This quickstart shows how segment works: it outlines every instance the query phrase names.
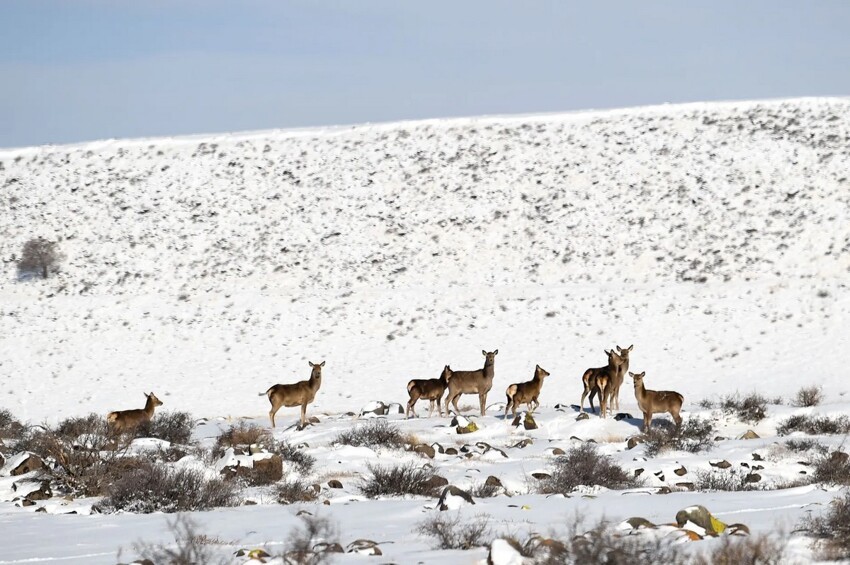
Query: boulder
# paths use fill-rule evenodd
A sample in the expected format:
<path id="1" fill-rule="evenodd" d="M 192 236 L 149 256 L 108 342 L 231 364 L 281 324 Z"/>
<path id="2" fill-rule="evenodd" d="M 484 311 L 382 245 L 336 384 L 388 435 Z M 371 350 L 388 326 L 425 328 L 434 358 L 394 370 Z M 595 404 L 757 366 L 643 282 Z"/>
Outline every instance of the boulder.
<path id="1" fill-rule="evenodd" d="M 458 455 L 458 453 L 459 453 L 457 449 L 453 447 L 449 447 L 445 449 L 445 454 L 448 455 Z"/>
<path id="2" fill-rule="evenodd" d="M 438 501 L 437 505 L 440 511 L 453 510 L 469 505 L 474 505 L 475 503 L 470 493 L 452 485 L 450 485 L 445 487 Z"/>
<path id="3" fill-rule="evenodd" d="M 631 529 L 637 530 L 638 529 L 655 529 L 656 525 L 648 520 L 644 518 L 640 517 L 631 517 L 623 522 L 621 525 L 623 526 L 627 526 Z"/>
<path id="4" fill-rule="evenodd" d="M 486 478 L 484 485 L 488 486 L 503 487 L 502 483 L 501 483 L 500 479 L 492 475 L 491 475 Z"/>
<path id="5" fill-rule="evenodd" d="M 543 472 L 532 472 L 531 475 L 534 478 L 538 480 L 544 480 L 550 478 L 551 476 L 550 474 Z"/>
<path id="6" fill-rule="evenodd" d="M 684 466 L 680 466 L 680 467 L 676 469 L 675 468 L 673 472 L 678 476 L 683 476 L 687 474 L 687 470 Z"/>
<path id="7" fill-rule="evenodd" d="M 431 446 L 423 443 L 424 444 L 419 444 L 413 447 L 412 451 L 421 455 L 427 456 L 429 458 L 433 459 L 436 453 L 435 448 Z"/>
<path id="8" fill-rule="evenodd" d="M 627 449 L 632 449 L 638 445 L 645 442 L 645 438 L 642 436 L 632 436 L 627 439 Z"/>
<path id="9" fill-rule="evenodd" d="M 485 442 L 476 442 L 476 447 L 480 449 L 482 455 L 486 454 L 491 451 L 495 452 L 499 454 L 504 458 L 508 458 L 508 456 L 503 450 L 496 448 L 492 447 L 492 446 Z"/>
<path id="10" fill-rule="evenodd" d="M 314 545 L 313 550 L 318 553 L 344 553 L 345 551 L 339 543 L 335 542 L 321 542 Z"/>
<path id="11" fill-rule="evenodd" d="M 387 414 L 404 414 L 405 408 L 401 404 L 397 403 L 391 403 L 387 405 Z"/>
<path id="12" fill-rule="evenodd" d="M 375 415 L 382 416 L 387 414 L 390 408 L 384 403 L 380 401 L 374 401 L 361 408 L 359 415 L 361 416 L 370 415 Z"/>
<path id="13" fill-rule="evenodd" d="M 756 439 L 760 438 L 760 436 L 752 430 L 748 430 L 748 431 L 744 433 L 736 439 L 743 440 Z"/>
<path id="14" fill-rule="evenodd" d="M 366 539 L 359 539 L 350 543 L 346 548 L 346 553 L 355 553 L 365 555 L 380 556 L 382 553 L 377 542 Z"/>
<path id="15" fill-rule="evenodd" d="M 240 549 L 233 555 L 239 557 L 246 557 L 251 560 L 256 560 L 261 563 L 265 563 L 264 559 L 272 558 L 272 555 L 268 554 L 265 550 L 257 548 L 258 549 Z"/>
<path id="16" fill-rule="evenodd" d="M 675 484 L 676 487 L 685 490 L 690 491 L 694 491 L 695 487 L 694 483 L 690 482 L 680 482 Z"/>
<path id="17" fill-rule="evenodd" d="M 750 473 L 744 477 L 744 481 L 747 483 L 755 483 L 760 482 L 762 478 L 760 474 L 754 473 Z"/>
<path id="18" fill-rule="evenodd" d="M 456 416 L 453 420 L 453 422 L 457 422 L 457 424 L 451 424 L 456 426 L 456 432 L 459 434 L 466 434 L 474 432 L 479 429 L 476 423 L 461 416 Z"/>
<path id="19" fill-rule="evenodd" d="M 554 447 L 552 451 L 552 455 L 558 456 L 567 454 L 566 453 L 566 452 L 562 449 L 558 447 Z"/>
<path id="20" fill-rule="evenodd" d="M 521 426 L 527 430 L 533 430 L 538 428 L 532 414 L 528 412 L 521 412 L 514 417 L 512 424 L 515 427 Z"/>
<path id="21" fill-rule="evenodd" d="M 283 462 L 281 456 L 276 454 L 271 455 L 273 456 L 262 459 L 255 459 L 253 465 L 255 472 L 264 476 L 274 482 L 279 481 L 283 475 Z"/>
<path id="22" fill-rule="evenodd" d="M 846 452 L 840 451 L 835 451 L 829 454 L 829 463 L 835 465 L 846 465 L 850 456 Z"/>
<path id="23" fill-rule="evenodd" d="M 709 464 L 713 467 L 715 467 L 721 469 L 726 469 L 731 468 L 732 464 L 726 460 L 722 460 L 718 461 L 709 461 Z"/>
<path id="24" fill-rule="evenodd" d="M 10 459 L 8 464 L 11 468 L 10 473 L 11 476 L 18 476 L 32 472 L 43 468 L 44 464 L 40 457 L 31 453 L 25 452 Z"/>
<path id="25" fill-rule="evenodd" d="M 433 475 L 423 483 L 423 486 L 429 490 L 436 490 L 442 487 L 445 487 L 449 483 L 447 479 L 441 476 L 437 475 Z"/>
<path id="26" fill-rule="evenodd" d="M 442 454 L 446 452 L 445 448 L 440 444 L 436 442 L 431 444 L 431 446 L 437 453 L 441 453 Z"/>
<path id="27" fill-rule="evenodd" d="M 521 449 L 526 447 L 529 445 L 533 444 L 533 440 L 530 438 L 524 438 L 524 439 L 515 444 L 510 447 L 513 448 L 519 448 Z"/>
<path id="28" fill-rule="evenodd" d="M 703 506 L 699 505 L 691 506 L 679 511 L 676 515 L 676 522 L 679 527 L 690 530 L 702 535 L 703 532 L 694 529 L 695 526 L 704 531 L 704 535 L 716 536 L 720 534 L 727 528 L 726 524 L 722 522 L 715 517 Z"/>
<path id="29" fill-rule="evenodd" d="M 582 412 L 577 415 L 575 419 L 576 421 L 587 420 L 590 418 L 589 414 L 585 412 Z"/>
<path id="30" fill-rule="evenodd" d="M 334 489 L 342 489 L 343 487 L 342 483 L 338 480 L 337 479 L 333 479 L 328 481 L 328 487 Z"/>
<path id="31" fill-rule="evenodd" d="M 12 487 L 14 492 L 21 498 L 27 501 L 32 502 L 40 500 L 47 500 L 53 496 L 49 480 L 23 480 L 13 483 Z"/>
<path id="32" fill-rule="evenodd" d="M 633 419 L 633 416 L 629 413 L 618 413 L 614 416 L 614 420 L 618 421 L 626 419 Z"/>
<path id="33" fill-rule="evenodd" d="M 728 534 L 726 535 L 746 536 L 750 535 L 750 529 L 746 525 L 739 523 L 728 525 L 726 532 Z"/>
<path id="34" fill-rule="evenodd" d="M 764 461 L 764 459 L 762 455 L 757 452 L 753 452 L 752 455 L 752 459 L 755 461 Z"/>
<path id="35" fill-rule="evenodd" d="M 503 539 L 495 539 L 491 544 L 487 560 L 487 565 L 523 565 L 527 562 L 519 550 L 514 545 L 515 542 Z"/>

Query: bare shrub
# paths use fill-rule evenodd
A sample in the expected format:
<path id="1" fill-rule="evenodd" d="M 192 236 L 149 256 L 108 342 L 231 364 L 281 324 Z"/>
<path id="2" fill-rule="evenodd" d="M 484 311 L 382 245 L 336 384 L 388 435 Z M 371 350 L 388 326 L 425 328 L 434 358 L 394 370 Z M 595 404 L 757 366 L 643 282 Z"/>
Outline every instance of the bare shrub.
<path id="1" fill-rule="evenodd" d="M 811 407 L 819 405 L 823 399 L 823 395 L 822 388 L 818 386 L 807 386 L 799 389 L 794 397 L 792 404 L 797 407 Z"/>
<path id="2" fill-rule="evenodd" d="M 658 426 L 652 427 L 643 435 L 646 455 L 653 458 L 659 453 L 670 450 L 684 451 L 695 453 L 711 449 L 714 445 L 715 428 L 712 420 L 693 417 L 688 419 L 677 429 L 673 427 L 664 428 Z"/>
<path id="3" fill-rule="evenodd" d="M 558 457 L 554 460 L 551 476 L 539 482 L 538 492 L 542 494 L 551 494 L 558 493 L 567 495 L 580 485 L 592 486 L 597 485 L 612 489 L 621 489 L 634 487 L 640 484 L 638 480 L 631 476 L 619 466 L 612 462 L 610 458 L 600 454 L 594 444 L 586 443 L 571 449 L 564 455 Z"/>
<path id="4" fill-rule="evenodd" d="M 318 493 L 314 487 L 303 480 L 297 479 L 293 480 L 289 480 L 278 483 L 275 487 L 275 492 L 278 502 L 282 504 L 290 504 L 298 502 L 309 502 L 317 499 Z"/>
<path id="5" fill-rule="evenodd" d="M 373 419 L 364 424 L 360 424 L 351 430 L 341 432 L 331 443 L 336 445 L 363 446 L 372 448 L 379 447 L 402 448 L 410 442 L 408 436 L 402 433 L 398 426 L 383 419 Z"/>
<path id="6" fill-rule="evenodd" d="M 814 468 L 813 479 L 817 482 L 834 485 L 850 485 L 850 458 L 847 453 L 840 451 L 834 451 L 828 455 L 824 454 L 818 457 L 814 462 Z"/>
<path id="7" fill-rule="evenodd" d="M 146 437 L 160 439 L 173 444 L 185 445 L 190 443 L 192 433 L 195 426 L 195 421 L 191 414 L 187 412 L 174 411 L 158 413 L 151 420 L 143 422 L 136 427 L 133 433 L 135 437 L 140 438 Z"/>
<path id="8" fill-rule="evenodd" d="M 107 488 L 107 497 L 97 505 L 98 509 L 105 512 L 112 512 L 120 510 L 137 513 L 194 511 L 236 505 L 238 501 L 238 490 L 234 484 L 217 478 L 209 478 L 201 471 L 193 469 L 172 469 L 162 464 L 140 461 L 139 466 L 126 474 Z"/>
<path id="9" fill-rule="evenodd" d="M 448 512 L 435 512 L 428 518 L 417 524 L 415 532 L 421 535 L 431 537 L 436 540 L 438 548 L 446 550 L 451 549 L 467 550 L 488 545 L 492 542 L 492 535 L 490 525 L 490 516 L 486 514 L 479 514 L 471 518 L 462 518 L 459 512 L 452 514 Z"/>
<path id="10" fill-rule="evenodd" d="M 489 498 L 498 495 L 500 491 L 500 487 L 493 484 L 482 483 L 478 483 L 473 486 L 469 491 L 472 496 L 478 498 Z"/>
<path id="11" fill-rule="evenodd" d="M 787 435 L 793 432 L 797 431 L 812 435 L 843 434 L 850 433 L 850 418 L 844 415 L 837 417 L 820 416 L 810 415 L 802 415 L 798 414 L 792 416 L 780 423 L 777 427 L 777 431 L 778 435 Z"/>
<path id="12" fill-rule="evenodd" d="M 799 439 L 790 439 L 785 442 L 786 448 L 796 453 L 814 451 L 822 454 L 827 452 L 828 448 L 822 443 L 814 439 L 808 438 L 803 438 Z"/>
<path id="13" fill-rule="evenodd" d="M 134 550 L 139 556 L 138 560 L 143 560 L 160 565 L 193 565 L 217 563 L 221 564 L 231 562 L 220 554 L 216 559 L 216 553 L 212 548 L 216 545 L 228 545 L 228 542 L 197 533 L 197 525 L 188 515 L 178 514 L 174 521 L 168 521 L 168 527 L 174 538 L 174 545 L 153 544 L 142 542 L 134 544 Z"/>
<path id="14" fill-rule="evenodd" d="M 27 430 L 27 427 L 14 417 L 10 411 L 5 409 L 0 409 L 0 445 L 3 444 L 2 439 L 10 440 L 9 443 L 14 443 L 22 438 L 25 434 Z"/>
<path id="15" fill-rule="evenodd" d="M 285 441 L 280 442 L 275 442 L 271 448 L 271 452 L 275 453 L 280 456 L 285 461 L 295 467 L 300 474 L 305 475 L 309 474 L 312 470 L 316 461 L 314 457 L 308 454 L 301 449 Z"/>
<path id="16" fill-rule="evenodd" d="M 17 266 L 19 278 L 23 278 L 34 275 L 39 276 L 44 279 L 48 278 L 50 272 L 58 270 L 59 263 L 64 259 L 64 255 L 60 250 L 57 242 L 52 242 L 40 237 L 28 240 L 24 245 Z"/>
<path id="17" fill-rule="evenodd" d="M 322 516 L 302 515 L 300 517 L 302 522 L 300 526 L 292 529 L 287 536 L 287 544 L 283 557 L 285 565 L 319 565 L 330 561 L 334 554 L 330 549 L 334 546 L 339 546 L 338 531 L 336 526 L 327 518 Z"/>
<path id="18" fill-rule="evenodd" d="M 813 516 L 811 514 L 802 520 L 799 527 L 817 539 L 818 558 L 829 560 L 841 560 L 850 558 L 850 492 L 846 492 L 832 501 L 827 512 L 823 515 Z"/>
<path id="19" fill-rule="evenodd" d="M 221 434 L 217 439 L 216 443 L 216 447 L 219 451 L 229 447 L 237 448 L 255 445 L 261 445 L 269 447 L 273 441 L 271 435 L 267 429 L 250 422 L 240 421 Z"/>
<path id="20" fill-rule="evenodd" d="M 759 422 L 766 417 L 768 400 L 758 393 L 754 392 L 741 398 L 738 394 L 728 396 L 721 401 L 720 406 L 727 414 L 736 414 L 739 419 L 744 422 L 753 424 Z"/>
<path id="21" fill-rule="evenodd" d="M 704 491 L 744 491 L 765 490 L 762 486 L 747 480 L 747 474 L 734 468 L 726 469 L 713 469 L 709 471 L 699 470 L 695 471 L 694 485 L 697 490 Z"/>
<path id="22" fill-rule="evenodd" d="M 407 495 L 436 496 L 439 489 L 430 482 L 434 475 L 434 471 L 430 468 L 421 468 L 412 463 L 388 467 L 375 466 L 366 464 L 371 476 L 362 480 L 359 488 L 363 494 L 369 498 L 375 498 L 379 496 L 402 496 Z"/>

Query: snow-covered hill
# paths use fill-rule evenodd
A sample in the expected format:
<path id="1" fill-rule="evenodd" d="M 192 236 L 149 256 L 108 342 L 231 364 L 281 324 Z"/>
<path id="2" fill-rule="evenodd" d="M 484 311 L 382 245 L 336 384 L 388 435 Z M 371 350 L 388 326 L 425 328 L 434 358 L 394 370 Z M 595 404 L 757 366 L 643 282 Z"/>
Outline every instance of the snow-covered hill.
<path id="1" fill-rule="evenodd" d="M 482 349 L 500 349 L 494 391 L 530 376 L 536 362 L 552 373 L 544 404 L 578 401 L 581 370 L 604 362 L 603 348 L 634 343 L 633 368 L 647 371 L 647 386 L 676 387 L 689 399 L 756 389 L 788 395 L 804 384 L 824 383 L 828 399 L 846 393 L 846 322 L 850 306 L 850 99 L 797 100 L 668 106 L 575 114 L 477 118 L 185 138 L 95 142 L 76 146 L 28 148 L 0 152 L 0 315 L 0 369 L 9 393 L 0 403 L 20 417 L 34 420 L 141 405 L 141 391 L 155 390 L 168 407 L 206 415 L 262 415 L 268 408 L 256 395 L 272 383 L 308 377 L 307 360 L 328 362 L 316 410 L 351 411 L 373 398 L 402 399 L 408 378 L 435 375 L 446 362 L 459 369 L 480 366 Z M 37 234 L 60 241 L 67 258 L 60 274 L 46 281 L 18 281 L 15 263 L 24 242 Z"/>

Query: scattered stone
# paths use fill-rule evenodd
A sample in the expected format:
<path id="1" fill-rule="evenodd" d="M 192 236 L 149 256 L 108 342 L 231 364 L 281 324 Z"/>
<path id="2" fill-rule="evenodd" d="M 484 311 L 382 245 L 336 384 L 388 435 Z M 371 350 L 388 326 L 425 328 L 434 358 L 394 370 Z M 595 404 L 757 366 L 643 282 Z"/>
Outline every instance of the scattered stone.
<path id="1" fill-rule="evenodd" d="M 589 414 L 585 412 L 580 412 L 577 416 L 575 420 L 578 421 L 584 420 L 588 420 L 590 416 L 589 415 Z"/>
<path id="2" fill-rule="evenodd" d="M 427 456 L 432 459 L 435 457 L 436 452 L 433 447 L 426 444 L 417 444 L 413 449 L 413 451 L 421 455 Z"/>
<path id="3" fill-rule="evenodd" d="M 405 410 L 400 403 L 390 403 L 387 407 L 387 414 L 404 414 Z"/>
<path id="4" fill-rule="evenodd" d="M 721 469 L 726 469 L 731 468 L 732 464 L 726 460 L 722 460 L 718 461 L 709 461 L 709 464 L 713 467 L 715 467 Z"/>
<path id="5" fill-rule="evenodd" d="M 648 520 L 644 518 L 640 517 L 632 517 L 623 522 L 623 524 L 627 524 L 633 529 L 655 529 L 656 525 Z"/>
<path id="6" fill-rule="evenodd" d="M 654 472 L 654 476 L 664 483 L 665 480 L 665 476 L 663 472 L 664 471 L 659 470 L 659 471 Z"/>
<path id="7" fill-rule="evenodd" d="M 499 452 L 498 453 L 505 458 L 508 458 L 508 456 L 503 450 L 496 448 L 492 447 L 492 446 L 485 442 L 478 442 L 474 445 L 482 450 L 482 455 L 487 453 L 491 451 Z"/>
<path id="8" fill-rule="evenodd" d="M 519 448 L 521 449 L 526 447 L 529 445 L 533 444 L 533 440 L 530 438 L 524 438 L 524 439 L 512 446 L 510 447 L 513 448 Z"/>
<path id="9" fill-rule="evenodd" d="M 645 442 L 645 438 L 642 436 L 632 436 L 627 439 L 627 449 L 632 449 L 638 445 Z"/>
<path id="10" fill-rule="evenodd" d="M 360 416 L 369 415 L 375 415 L 382 416 L 388 414 L 389 407 L 384 403 L 380 401 L 374 401 L 364 406 L 360 411 Z"/>
<path id="11" fill-rule="evenodd" d="M 830 454 L 829 459 L 829 463 L 837 465 L 846 465 L 850 456 L 847 452 L 839 451 L 835 451 Z"/>
<path id="12" fill-rule="evenodd" d="M 424 482 L 425 487 L 430 490 L 435 490 L 445 486 L 449 483 L 447 479 L 438 475 L 434 475 Z"/>
<path id="13" fill-rule="evenodd" d="M 715 442 L 725 441 L 727 438 L 723 436 L 715 436 L 714 439 Z"/>
<path id="14" fill-rule="evenodd" d="M 311 416 L 307 418 L 307 421 L 311 424 L 319 424 L 320 422 L 319 418 L 315 416 Z"/>
<path id="15" fill-rule="evenodd" d="M 334 489 L 342 489 L 343 487 L 342 483 L 338 480 L 337 479 L 333 479 L 327 482 L 328 486 L 328 487 Z"/>
<path id="16" fill-rule="evenodd" d="M 704 530 L 706 535 L 716 536 L 724 531 L 727 526 L 715 517 L 704 506 L 698 505 L 694 505 L 679 511 L 676 515 L 676 522 L 679 527 L 683 528 L 689 523 L 693 524 Z"/>
<path id="17" fill-rule="evenodd" d="M 458 455 L 458 451 L 456 448 L 452 447 L 449 447 L 445 449 L 445 454 L 448 455 Z"/>
<path id="18" fill-rule="evenodd" d="M 750 529 L 746 525 L 739 523 L 729 525 L 726 531 L 728 535 L 746 536 L 750 535 Z"/>
<path id="19" fill-rule="evenodd" d="M 502 483 L 501 483 L 500 479 L 492 475 L 489 475 L 485 481 L 485 486 L 488 486 L 503 487 Z"/>
<path id="20" fill-rule="evenodd" d="M 456 432 L 459 434 L 466 434 L 474 432 L 479 429 L 476 423 L 460 416 L 454 418 L 459 422 L 456 426 Z"/>
<path id="21" fill-rule="evenodd" d="M 9 465 L 11 466 L 10 476 L 16 476 L 26 474 L 44 467 L 43 461 L 36 455 L 31 453 L 25 452 L 10 459 Z"/>
<path id="22" fill-rule="evenodd" d="M 350 543 L 346 548 L 346 553 L 354 553 L 366 555 L 383 555 L 378 545 L 378 543 L 371 540 L 363 539 L 359 539 Z"/>
<path id="23" fill-rule="evenodd" d="M 687 470 L 684 466 L 680 466 L 680 467 L 674 470 L 673 472 L 678 476 L 683 476 L 687 474 Z"/>
<path id="24" fill-rule="evenodd" d="M 746 475 L 744 479 L 746 483 L 755 483 L 761 481 L 762 478 L 760 474 L 755 473 L 751 473 L 747 475 Z"/>
<path id="25" fill-rule="evenodd" d="M 666 486 L 662 486 L 657 489 L 656 488 L 655 494 L 664 495 L 669 494 L 673 491 L 670 487 Z"/>
<path id="26" fill-rule="evenodd" d="M 260 473 L 275 482 L 281 479 L 283 475 L 283 462 L 281 456 L 275 454 L 270 457 L 253 461 L 253 466 L 257 473 Z"/>
<path id="27" fill-rule="evenodd" d="M 680 482 L 675 484 L 675 486 L 682 489 L 690 491 L 694 491 L 695 487 L 694 483 L 690 482 Z"/>
<path id="28" fill-rule="evenodd" d="M 438 507 L 440 511 L 454 510 L 466 505 L 475 503 L 470 493 L 452 485 L 450 485 L 445 487 L 438 501 Z"/>
<path id="29" fill-rule="evenodd" d="M 544 480 L 550 478 L 551 476 L 550 474 L 543 472 L 532 472 L 531 475 L 534 478 L 540 480 Z"/>
<path id="30" fill-rule="evenodd" d="M 521 553 L 515 546 L 513 540 L 495 539 L 491 544 L 487 560 L 487 565 L 522 565 L 526 562 Z"/>
<path id="31" fill-rule="evenodd" d="M 760 465 L 754 465 L 753 467 L 752 465 L 752 470 L 755 471 L 763 470 L 764 468 L 764 466 Z"/>
<path id="32" fill-rule="evenodd" d="M 515 427 L 522 426 L 526 430 L 533 430 L 538 428 L 536 423 L 532 414 L 528 412 L 521 412 L 514 417 L 512 424 Z"/>
<path id="33" fill-rule="evenodd" d="M 614 416 L 614 420 L 618 421 L 626 419 L 633 419 L 633 416 L 629 413 L 618 413 Z"/>
<path id="34" fill-rule="evenodd" d="M 442 454 L 446 451 L 444 447 L 440 444 L 436 442 L 431 444 L 431 447 L 437 452 Z"/>
<path id="35" fill-rule="evenodd" d="M 752 439 L 758 439 L 761 437 L 753 431 L 749 430 L 737 438 L 740 439 L 747 440 Z"/>
<path id="36" fill-rule="evenodd" d="M 47 500 L 53 496 L 49 480 L 23 480 L 13 483 L 12 488 L 21 498 L 31 502 L 42 500 Z"/>
<path id="37" fill-rule="evenodd" d="M 239 557 L 246 557 L 250 559 L 255 559 L 261 562 L 265 562 L 261 560 L 273 557 L 262 549 L 257 548 L 258 549 L 240 549 L 233 555 Z"/>
<path id="38" fill-rule="evenodd" d="M 558 447 L 557 447 L 552 450 L 552 454 L 556 456 L 565 455 L 566 453 L 564 450 Z"/>
<path id="39" fill-rule="evenodd" d="M 764 460 L 763 456 L 756 452 L 753 452 L 752 455 L 752 459 L 755 461 L 764 461 Z"/>
<path id="40" fill-rule="evenodd" d="M 641 475 L 644 471 L 644 469 L 643 468 L 639 468 L 634 470 L 634 477 L 637 477 Z"/>
<path id="41" fill-rule="evenodd" d="M 335 542 L 331 543 L 327 542 L 320 542 L 313 547 L 314 551 L 321 553 L 344 553 L 344 549 L 339 543 Z"/>
<path id="42" fill-rule="evenodd" d="M 574 440 L 580 442 L 584 442 L 584 440 L 583 439 L 576 436 L 572 436 L 571 435 L 570 440 Z"/>

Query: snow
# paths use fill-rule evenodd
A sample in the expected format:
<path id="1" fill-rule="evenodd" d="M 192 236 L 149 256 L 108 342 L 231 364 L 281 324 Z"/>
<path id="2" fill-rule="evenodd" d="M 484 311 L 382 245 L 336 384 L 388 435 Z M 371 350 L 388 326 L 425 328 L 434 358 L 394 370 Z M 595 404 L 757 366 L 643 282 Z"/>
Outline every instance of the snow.
<path id="1" fill-rule="evenodd" d="M 437 378 L 444 364 L 461 371 L 482 366 L 481 350 L 499 349 L 487 416 L 477 417 L 477 398 L 464 395 L 459 403 L 480 431 L 458 437 L 446 417 L 405 421 L 391 410 L 389 418 L 427 444 L 470 445 L 472 458 L 439 454 L 431 462 L 451 483 L 464 489 L 497 475 L 509 493 L 459 510 L 466 516 L 485 511 L 498 522 L 545 530 L 574 513 L 620 520 L 637 514 L 657 523 L 670 523 L 679 509 L 700 503 L 724 521 L 742 521 L 755 532 L 788 526 L 837 494 L 811 486 L 761 492 L 645 494 L 655 487 L 683 481 L 672 469 L 710 470 L 709 459 L 751 464 L 754 450 L 769 460 L 759 472 L 769 485 L 789 480 L 807 469 L 777 444 L 777 423 L 794 413 L 846 414 L 848 332 L 850 252 L 850 100 L 841 97 L 701 104 L 529 116 L 503 116 L 162 139 L 120 140 L 0 151 L 0 367 L 7 392 L 0 405 L 24 421 L 53 423 L 67 417 L 144 406 L 143 392 L 155 391 L 167 410 L 183 410 L 208 420 L 197 429 L 198 439 L 211 438 L 240 417 L 268 427 L 268 400 L 257 395 L 273 384 L 308 379 L 308 362 L 327 361 L 321 389 L 306 413 L 321 422 L 297 432 L 298 408 L 281 409 L 275 436 L 309 444 L 324 482 L 337 475 L 346 487 L 340 492 L 322 491 L 347 543 L 362 537 L 380 541 L 386 560 L 463 563 L 486 558 L 485 550 L 442 552 L 413 531 L 435 501 L 418 499 L 363 501 L 351 473 L 365 473 L 367 462 L 424 461 L 416 454 L 329 445 L 364 407 L 407 401 L 406 384 L 411 378 Z M 753 428 L 762 439 L 722 441 L 710 454 L 668 453 L 643 461 L 643 447 L 624 449 L 639 420 L 574 420 L 584 369 L 604 363 L 604 348 L 633 345 L 630 370 L 645 371 L 647 388 L 677 390 L 685 396 L 684 417 L 714 414 L 729 439 Z M 0 564 L 35 559 L 114 563 L 118 547 L 170 539 L 164 515 L 64 516 L 54 500 L 45 514 L 0 502 Z M 532 472 L 547 470 L 555 446 L 565 449 L 589 438 L 630 471 L 645 465 L 646 489 L 631 493 L 594 489 L 593 498 L 528 495 Z M 206 534 L 278 550 L 299 509 L 317 506 L 261 504 L 197 514 Z M 525 432 L 500 419 L 506 386 L 531 379 L 535 363 L 549 371 L 535 416 L 539 429 Z M 67 256 L 59 273 L 46 280 L 18 280 L 15 263 L 25 240 L 38 235 L 56 239 Z M 754 391 L 785 400 L 755 427 L 698 407 L 698 401 Z M 826 404 L 813 409 L 790 408 L 787 399 L 808 384 L 822 386 Z M 628 379 L 621 390 L 622 410 L 640 418 Z M 16 477 L 0 477 L 0 494 L 9 493 Z M 526 436 L 536 441 L 526 448 L 511 448 Z M 134 446 L 141 451 L 158 447 L 152 441 Z M 482 441 L 508 454 L 476 447 Z M 841 438 L 820 438 L 837 449 Z M 74 501 L 80 515 L 92 506 Z"/>

